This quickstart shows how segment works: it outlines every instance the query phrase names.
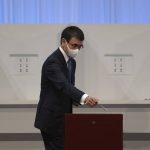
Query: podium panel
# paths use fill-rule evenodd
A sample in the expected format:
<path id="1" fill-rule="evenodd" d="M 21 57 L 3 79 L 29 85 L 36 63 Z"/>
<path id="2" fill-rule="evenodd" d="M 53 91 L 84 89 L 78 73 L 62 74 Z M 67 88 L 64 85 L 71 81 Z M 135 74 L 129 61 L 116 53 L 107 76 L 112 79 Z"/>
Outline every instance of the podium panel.
<path id="1" fill-rule="evenodd" d="M 123 150 L 123 115 L 121 114 L 66 114 L 65 117 L 65 150 Z"/>

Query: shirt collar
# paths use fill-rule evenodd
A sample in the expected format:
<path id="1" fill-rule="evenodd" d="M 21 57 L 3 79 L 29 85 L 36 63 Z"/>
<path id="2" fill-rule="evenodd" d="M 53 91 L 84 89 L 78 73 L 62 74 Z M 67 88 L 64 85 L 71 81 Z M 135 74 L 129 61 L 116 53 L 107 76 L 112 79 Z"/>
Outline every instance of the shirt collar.
<path id="1" fill-rule="evenodd" d="M 62 48 L 61 45 L 59 48 L 64 57 L 66 62 L 67 62 L 69 58 L 65 52 Z"/>

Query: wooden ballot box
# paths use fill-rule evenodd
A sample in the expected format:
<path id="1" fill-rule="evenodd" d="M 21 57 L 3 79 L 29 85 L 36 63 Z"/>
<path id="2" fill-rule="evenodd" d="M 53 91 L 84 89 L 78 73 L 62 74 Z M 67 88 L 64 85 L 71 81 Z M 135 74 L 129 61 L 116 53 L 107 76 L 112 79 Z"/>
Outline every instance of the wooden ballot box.
<path id="1" fill-rule="evenodd" d="M 65 150 L 123 150 L 123 115 L 121 114 L 66 114 L 65 117 Z"/>

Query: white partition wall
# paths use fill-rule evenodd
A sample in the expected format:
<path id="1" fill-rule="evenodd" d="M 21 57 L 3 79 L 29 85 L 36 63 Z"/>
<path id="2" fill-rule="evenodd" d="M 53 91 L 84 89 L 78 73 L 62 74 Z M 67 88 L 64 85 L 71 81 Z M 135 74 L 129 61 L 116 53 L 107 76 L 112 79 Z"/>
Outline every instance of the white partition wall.
<path id="1" fill-rule="evenodd" d="M 76 84 L 79 88 L 84 90 L 88 94 L 96 96 L 101 99 L 101 103 L 120 103 L 124 104 L 149 103 L 150 93 L 149 95 L 150 87 L 149 81 L 150 71 L 150 47 L 149 43 L 150 35 L 150 25 L 77 25 L 82 28 L 85 34 L 84 49 L 81 50 L 77 58 L 77 65 Z M 0 97 L 0 104 L 36 104 L 39 98 L 41 68 L 44 61 L 59 45 L 61 32 L 66 25 L 1 25 L 0 28 L 0 89 L 1 92 Z"/>

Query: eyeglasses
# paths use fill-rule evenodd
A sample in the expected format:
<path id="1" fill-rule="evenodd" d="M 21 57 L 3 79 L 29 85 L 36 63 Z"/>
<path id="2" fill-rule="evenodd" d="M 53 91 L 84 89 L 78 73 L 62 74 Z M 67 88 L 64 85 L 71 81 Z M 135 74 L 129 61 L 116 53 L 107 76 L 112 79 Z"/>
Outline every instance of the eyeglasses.
<path id="1" fill-rule="evenodd" d="M 72 45 L 70 46 L 74 49 L 78 48 L 79 49 L 81 49 L 85 47 L 81 44 L 82 45 L 68 43 L 70 45 Z"/>

